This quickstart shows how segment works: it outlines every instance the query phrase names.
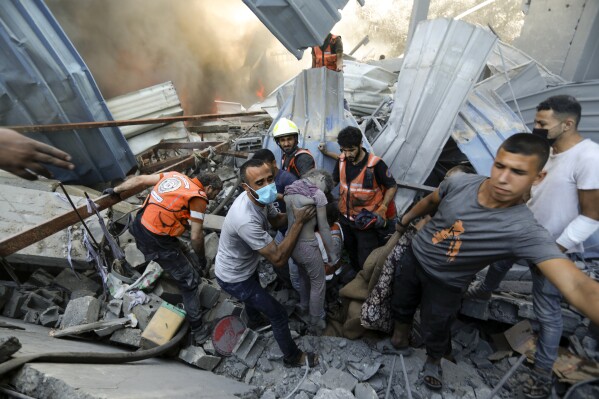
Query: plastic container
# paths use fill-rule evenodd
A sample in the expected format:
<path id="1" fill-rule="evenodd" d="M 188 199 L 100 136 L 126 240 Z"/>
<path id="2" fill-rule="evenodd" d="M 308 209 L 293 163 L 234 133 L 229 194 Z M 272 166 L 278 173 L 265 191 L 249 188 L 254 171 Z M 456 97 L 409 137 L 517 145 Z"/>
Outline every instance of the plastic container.
<path id="1" fill-rule="evenodd" d="M 142 334 L 141 346 L 146 349 L 162 345 L 168 342 L 178 331 L 185 319 L 186 313 L 184 310 L 165 302 L 163 302 L 150 321 Z"/>

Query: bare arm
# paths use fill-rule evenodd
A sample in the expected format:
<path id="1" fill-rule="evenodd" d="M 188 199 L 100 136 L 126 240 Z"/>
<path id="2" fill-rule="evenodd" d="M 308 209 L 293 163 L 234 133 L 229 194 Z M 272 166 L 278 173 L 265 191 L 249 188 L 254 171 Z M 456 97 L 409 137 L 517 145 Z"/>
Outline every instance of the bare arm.
<path id="1" fill-rule="evenodd" d="M 288 231 L 286 236 L 282 242 L 278 245 L 273 241 L 265 247 L 257 251 L 276 267 L 283 267 L 287 262 L 294 248 L 299 235 L 305 222 L 311 219 L 316 214 L 314 205 L 309 207 L 299 208 L 300 209 L 293 208 L 295 219 L 295 221 Z"/>
<path id="2" fill-rule="evenodd" d="M 332 236 L 328 222 L 326 212 L 326 207 L 323 206 L 316 209 L 317 221 L 318 226 L 318 230 L 322 239 L 328 258 L 330 264 L 336 264 L 339 259 L 334 259 L 333 242 Z"/>
<path id="3" fill-rule="evenodd" d="M 594 190 L 578 190 L 579 205 L 581 210 L 580 214 L 595 221 L 599 221 L 599 188 Z M 564 252 L 571 248 L 566 248 L 558 243 L 558 247 Z M 570 227 L 570 223 L 566 228 Z"/>
<path id="4" fill-rule="evenodd" d="M 386 218 L 386 214 L 388 206 L 393 199 L 397 191 L 397 187 L 392 187 L 394 188 L 387 189 L 383 198 L 383 200 L 381 204 L 377 209 L 375 212 L 381 216 L 381 217 Z"/>
<path id="5" fill-rule="evenodd" d="M 339 154 L 326 150 L 326 145 L 325 143 L 321 143 L 318 147 L 322 154 L 329 157 L 333 158 L 334 160 L 338 160 L 339 158 Z"/>
<path id="6" fill-rule="evenodd" d="M 37 174 L 51 179 L 52 175 L 43 164 L 48 164 L 65 169 L 72 170 L 76 167 L 70 162 L 72 156 L 56 148 L 25 136 L 13 130 L 0 128 L 0 168 L 5 170 L 27 180 L 37 180 Z"/>
<path id="7" fill-rule="evenodd" d="M 156 184 L 160 181 L 160 174 L 156 174 L 152 175 L 141 175 L 135 176 L 127 180 L 113 189 L 116 194 L 122 193 L 129 190 L 136 189 L 144 188 L 152 186 Z"/>
<path id="8" fill-rule="evenodd" d="M 191 221 L 191 245 L 195 253 L 200 257 L 205 257 L 204 240 L 203 223 L 198 222 L 194 221 Z"/>
<path id="9" fill-rule="evenodd" d="M 540 263 L 537 265 L 542 273 L 557 287 L 571 305 L 575 307 L 579 310 L 596 324 L 599 324 L 599 293 L 599 283 L 593 280 L 580 271 L 572 262 L 566 259 L 552 259 Z"/>
<path id="10" fill-rule="evenodd" d="M 403 232 L 408 225 L 415 219 L 432 213 L 432 212 L 436 211 L 441 201 L 438 189 L 436 190 L 424 198 L 420 201 L 409 211 L 405 213 L 399 222 L 396 226 L 397 231 Z"/>

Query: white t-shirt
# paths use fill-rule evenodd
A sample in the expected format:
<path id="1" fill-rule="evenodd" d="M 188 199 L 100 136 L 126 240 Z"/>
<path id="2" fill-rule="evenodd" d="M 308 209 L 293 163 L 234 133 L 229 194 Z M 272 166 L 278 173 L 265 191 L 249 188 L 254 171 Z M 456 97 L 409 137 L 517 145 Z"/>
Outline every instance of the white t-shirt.
<path id="1" fill-rule="evenodd" d="M 273 205 L 261 207 L 253 203 L 244 191 L 234 202 L 229 210 L 222 227 L 215 264 L 215 274 L 220 280 L 230 283 L 235 283 L 244 281 L 254 274 L 258 265 L 260 255 L 257 251 L 269 245 L 273 239 L 268 233 L 269 226 L 268 217 L 275 217 L 278 212 Z"/>
<path id="2" fill-rule="evenodd" d="M 563 153 L 553 154 L 553 149 L 544 170 L 548 171 L 547 175 L 543 181 L 531 189 L 531 197 L 528 204 L 538 222 L 547 229 L 554 239 L 558 238 L 573 219 L 580 215 L 580 208 L 577 190 L 590 190 L 599 189 L 599 145 L 589 139 L 585 139 Z M 582 243 L 573 248 L 568 248 L 568 252 L 583 252 Z"/>

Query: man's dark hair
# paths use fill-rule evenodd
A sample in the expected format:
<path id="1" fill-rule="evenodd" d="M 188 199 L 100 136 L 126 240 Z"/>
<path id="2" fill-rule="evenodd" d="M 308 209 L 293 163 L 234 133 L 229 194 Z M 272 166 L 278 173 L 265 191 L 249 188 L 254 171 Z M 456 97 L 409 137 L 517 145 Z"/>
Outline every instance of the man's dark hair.
<path id="1" fill-rule="evenodd" d="M 539 158 L 538 171 L 542 170 L 549 156 L 549 151 L 550 147 L 548 141 L 544 138 L 528 133 L 517 133 L 505 140 L 501 145 L 498 151 L 502 149 L 507 152 L 515 154 L 519 154 L 528 156 L 533 155 L 537 156 Z"/>
<path id="2" fill-rule="evenodd" d="M 268 165 L 269 164 L 265 161 L 260 159 L 255 159 L 253 158 L 248 160 L 241 166 L 240 171 L 240 175 L 242 182 L 248 184 L 246 173 L 247 168 L 254 167 L 260 167 L 264 165 Z"/>
<path id="3" fill-rule="evenodd" d="M 219 176 L 215 173 L 209 172 L 204 172 L 197 175 L 197 179 L 201 182 L 204 187 L 211 186 L 213 189 L 218 190 L 222 190 L 223 186 L 223 183 Z"/>
<path id="4" fill-rule="evenodd" d="M 338 143 L 341 148 L 356 147 L 360 147 L 362 140 L 362 134 L 360 129 L 352 126 L 349 126 L 344 128 L 338 133 L 337 140 Z"/>
<path id="5" fill-rule="evenodd" d="M 256 159 L 271 163 L 275 161 L 275 157 L 271 150 L 267 149 L 260 149 L 254 153 L 252 159 Z"/>
<path id="6" fill-rule="evenodd" d="M 581 106 L 574 96 L 566 95 L 556 95 L 548 98 L 540 103 L 537 107 L 537 111 L 548 110 L 553 110 L 554 114 L 560 119 L 566 116 L 572 116 L 575 120 L 576 126 L 577 128 L 581 118 Z"/>
<path id="7" fill-rule="evenodd" d="M 331 226 L 336 222 L 338 221 L 340 213 L 338 207 L 338 202 L 336 201 L 332 201 L 327 203 L 326 207 L 326 211 L 327 221 L 329 225 L 330 226 Z"/>

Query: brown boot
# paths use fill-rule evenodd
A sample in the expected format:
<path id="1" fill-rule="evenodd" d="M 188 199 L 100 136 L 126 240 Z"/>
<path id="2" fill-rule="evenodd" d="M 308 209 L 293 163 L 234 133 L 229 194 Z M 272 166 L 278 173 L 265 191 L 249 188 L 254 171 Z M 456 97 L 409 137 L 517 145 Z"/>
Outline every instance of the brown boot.
<path id="1" fill-rule="evenodd" d="M 395 349 L 400 350 L 405 350 L 409 348 L 409 343 L 412 326 L 411 324 L 402 323 L 395 321 L 393 334 L 391 338 L 391 343 Z"/>

